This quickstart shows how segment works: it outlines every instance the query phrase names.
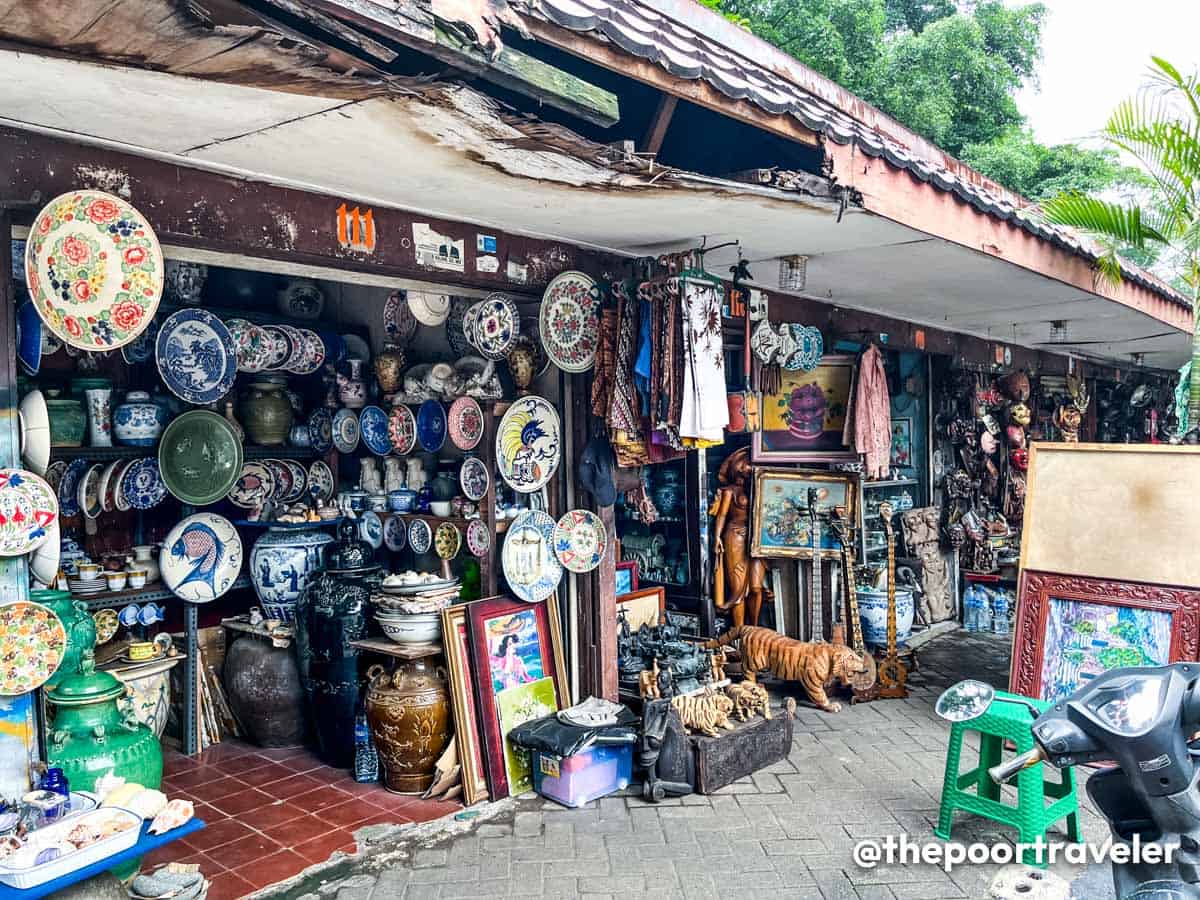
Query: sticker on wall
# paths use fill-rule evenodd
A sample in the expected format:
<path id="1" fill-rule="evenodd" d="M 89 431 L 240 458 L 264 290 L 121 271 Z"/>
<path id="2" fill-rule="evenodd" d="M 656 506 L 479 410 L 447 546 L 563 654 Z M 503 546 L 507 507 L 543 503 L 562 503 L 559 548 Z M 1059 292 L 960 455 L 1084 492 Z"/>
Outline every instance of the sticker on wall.
<path id="1" fill-rule="evenodd" d="M 494 235 L 476 234 L 476 249 L 478 253 L 493 254 L 497 253 L 497 239 Z"/>
<path id="2" fill-rule="evenodd" d="M 376 232 L 372 209 L 362 210 L 357 206 L 352 209 L 347 209 L 347 204 L 343 203 L 337 209 L 337 238 L 341 248 L 371 254 L 376 246 Z"/>
<path id="3" fill-rule="evenodd" d="M 476 267 L 479 272 L 494 274 L 498 272 L 499 268 L 499 262 L 497 256 L 487 255 L 481 255 L 476 257 Z"/>
<path id="4" fill-rule="evenodd" d="M 417 262 L 424 266 L 463 273 L 465 268 L 464 240 L 455 240 L 449 236 L 440 234 L 424 223 L 414 223 L 412 227 L 415 253 Z"/>
<path id="5" fill-rule="evenodd" d="M 507 264 L 506 274 L 509 279 L 516 283 L 525 284 L 528 280 L 528 267 L 522 264 L 509 260 Z"/>

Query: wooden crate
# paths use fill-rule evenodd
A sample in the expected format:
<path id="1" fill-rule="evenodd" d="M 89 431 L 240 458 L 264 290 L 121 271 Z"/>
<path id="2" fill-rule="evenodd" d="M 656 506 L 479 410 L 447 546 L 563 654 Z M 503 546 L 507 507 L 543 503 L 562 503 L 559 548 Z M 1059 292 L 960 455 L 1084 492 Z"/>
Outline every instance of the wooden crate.
<path id="1" fill-rule="evenodd" d="M 707 795 L 729 784 L 786 758 L 790 754 L 793 732 L 793 717 L 783 710 L 773 710 L 773 719 L 769 720 L 756 716 L 744 723 L 734 721 L 735 727 L 733 731 L 725 731 L 716 737 L 693 735 L 689 737 L 696 756 L 696 792 Z"/>

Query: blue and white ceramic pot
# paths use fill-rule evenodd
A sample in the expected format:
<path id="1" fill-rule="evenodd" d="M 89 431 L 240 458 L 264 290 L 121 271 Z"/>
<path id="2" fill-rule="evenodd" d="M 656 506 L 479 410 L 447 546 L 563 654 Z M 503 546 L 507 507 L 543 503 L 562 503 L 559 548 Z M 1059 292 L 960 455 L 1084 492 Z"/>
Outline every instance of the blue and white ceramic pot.
<path id="1" fill-rule="evenodd" d="M 861 587 L 857 591 L 857 600 L 864 639 L 867 644 L 879 647 L 887 647 L 887 591 Z M 911 635 L 914 616 L 913 592 L 905 590 L 896 590 L 896 617 L 897 645 L 904 644 Z"/>
<path id="2" fill-rule="evenodd" d="M 322 569 L 324 548 L 334 540 L 330 535 L 315 529 L 270 529 L 255 542 L 250 558 L 251 577 L 265 616 L 289 623 L 295 621 L 295 603 L 313 574 Z"/>
<path id="3" fill-rule="evenodd" d="M 156 444 L 164 428 L 169 416 L 167 409 L 162 405 L 153 401 L 149 393 L 141 391 L 130 391 L 127 395 L 125 401 L 116 408 L 113 417 L 113 433 L 117 442 L 123 445 L 148 447 Z"/>

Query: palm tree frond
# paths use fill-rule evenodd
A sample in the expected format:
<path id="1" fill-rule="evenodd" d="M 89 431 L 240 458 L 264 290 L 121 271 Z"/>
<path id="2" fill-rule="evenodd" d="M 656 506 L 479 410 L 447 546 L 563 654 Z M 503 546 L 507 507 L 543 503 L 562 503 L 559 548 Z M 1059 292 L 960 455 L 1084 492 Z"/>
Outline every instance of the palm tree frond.
<path id="1" fill-rule="evenodd" d="M 1077 229 L 1095 236 L 1102 236 L 1124 245 L 1143 248 L 1149 243 L 1169 243 L 1165 236 L 1146 221 L 1140 208 L 1136 206 L 1127 206 L 1074 192 L 1065 192 L 1041 203 L 1041 212 L 1044 219 L 1053 223 Z"/>

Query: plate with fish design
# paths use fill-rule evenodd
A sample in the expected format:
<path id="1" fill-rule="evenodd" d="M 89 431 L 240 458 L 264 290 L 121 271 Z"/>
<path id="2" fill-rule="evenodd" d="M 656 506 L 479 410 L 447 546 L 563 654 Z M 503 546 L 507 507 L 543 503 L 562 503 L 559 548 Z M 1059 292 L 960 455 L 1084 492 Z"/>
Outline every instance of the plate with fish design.
<path id="1" fill-rule="evenodd" d="M 211 513 L 197 513 L 179 522 L 165 538 L 160 556 L 160 567 L 164 583 L 177 597 L 195 603 L 207 603 L 227 593 L 237 579 L 242 563 L 243 545 L 235 527 L 227 518 Z"/>

